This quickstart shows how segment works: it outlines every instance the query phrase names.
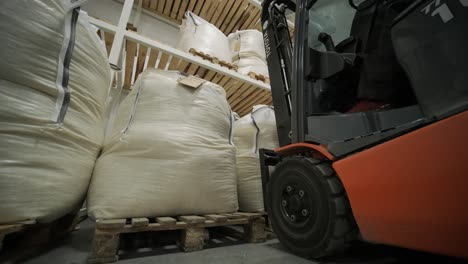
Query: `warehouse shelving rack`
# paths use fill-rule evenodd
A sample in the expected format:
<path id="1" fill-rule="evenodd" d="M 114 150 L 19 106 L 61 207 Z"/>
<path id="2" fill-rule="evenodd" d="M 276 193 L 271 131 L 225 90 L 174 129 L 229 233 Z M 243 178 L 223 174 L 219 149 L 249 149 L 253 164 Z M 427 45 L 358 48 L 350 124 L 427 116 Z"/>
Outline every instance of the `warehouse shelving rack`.
<path id="1" fill-rule="evenodd" d="M 176 70 L 198 76 L 221 86 L 225 89 L 227 99 L 233 111 L 242 116 L 250 112 L 253 106 L 259 104 L 272 105 L 272 100 L 269 84 L 241 74 L 236 71 L 193 55 L 188 52 L 181 51 L 163 43 L 141 35 L 134 31 L 128 26 L 130 15 L 134 8 L 134 0 L 125 0 L 117 26 L 95 18 L 90 17 L 90 22 L 99 28 L 99 34 L 106 44 L 109 55 L 109 60 L 113 68 L 112 74 L 116 90 L 130 89 L 142 71 L 149 67 L 153 67 L 168 70 Z M 142 4 L 136 3 L 137 18 L 142 9 Z"/>

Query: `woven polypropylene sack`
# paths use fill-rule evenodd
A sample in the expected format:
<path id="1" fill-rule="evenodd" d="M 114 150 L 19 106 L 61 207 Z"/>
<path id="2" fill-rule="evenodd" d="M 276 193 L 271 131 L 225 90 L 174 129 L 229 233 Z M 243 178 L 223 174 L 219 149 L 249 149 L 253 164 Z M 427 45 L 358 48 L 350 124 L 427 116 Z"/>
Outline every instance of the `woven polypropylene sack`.
<path id="1" fill-rule="evenodd" d="M 232 123 L 231 111 L 225 97 L 224 89 L 214 83 L 206 82 L 196 89 L 180 84 L 177 80 L 182 76 L 179 72 L 149 69 L 140 75 L 131 92 L 123 101 L 118 111 L 112 136 L 105 144 L 102 154 L 97 161 L 89 192 L 88 203 L 88 215 L 94 219 L 141 217 L 172 216 L 192 214 L 230 213 L 238 210 L 235 168 L 235 149 L 230 139 Z"/>
<path id="2" fill-rule="evenodd" d="M 16 0 L 18 1 L 0 1 L 0 57 L 2 61 L 0 65 L 0 150 L 0 223 L 34 220 L 41 222 L 50 222 L 80 207 L 86 194 L 96 158 L 101 147 L 103 139 L 105 102 L 110 84 L 110 69 L 106 54 L 94 28 L 89 24 L 87 14 L 74 9 L 81 1 L 58 1 Z"/>
<path id="3" fill-rule="evenodd" d="M 256 57 L 266 62 L 266 56 L 265 52 L 263 39 L 263 35 L 260 31 L 256 30 L 243 30 L 241 31 L 237 31 L 228 35 L 229 46 L 232 54 L 232 60 L 236 61 L 242 58 L 249 57 Z"/>
<path id="4" fill-rule="evenodd" d="M 180 50 L 188 52 L 192 48 L 198 51 L 212 56 L 229 63 L 232 62 L 231 57 L 231 53 L 229 49 L 229 43 L 227 37 L 217 27 L 213 25 L 189 11 L 187 11 L 179 32 L 179 39 L 176 48 Z"/>
<path id="5" fill-rule="evenodd" d="M 256 105 L 251 113 L 237 120 L 234 124 L 234 142 L 237 148 L 236 159 L 236 168 L 238 180 L 238 187 L 239 209 L 246 212 L 254 212 L 263 211 L 264 207 L 262 187 L 258 152 L 259 148 L 274 149 L 278 147 L 278 141 L 274 111 L 271 107 L 264 105 Z"/>
<path id="6" fill-rule="evenodd" d="M 251 72 L 262 75 L 267 77 L 269 76 L 268 67 L 266 63 L 262 60 L 257 57 L 244 57 L 246 58 L 242 58 L 234 63 L 238 66 L 238 72 L 245 75 L 249 74 Z"/>

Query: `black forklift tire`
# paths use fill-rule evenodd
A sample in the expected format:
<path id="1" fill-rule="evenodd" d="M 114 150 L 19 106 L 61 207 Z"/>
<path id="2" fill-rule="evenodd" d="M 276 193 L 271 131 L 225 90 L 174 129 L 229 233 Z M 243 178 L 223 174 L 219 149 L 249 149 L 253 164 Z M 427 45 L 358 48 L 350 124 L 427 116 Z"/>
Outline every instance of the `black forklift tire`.
<path id="1" fill-rule="evenodd" d="M 295 254 L 307 258 L 318 258 L 335 254 L 343 251 L 349 246 L 349 242 L 357 238 L 358 231 L 346 193 L 340 180 L 328 161 L 320 161 L 300 156 L 284 158 L 276 167 L 267 186 L 267 206 L 269 217 L 273 225 L 273 229 L 281 243 L 290 251 Z"/>

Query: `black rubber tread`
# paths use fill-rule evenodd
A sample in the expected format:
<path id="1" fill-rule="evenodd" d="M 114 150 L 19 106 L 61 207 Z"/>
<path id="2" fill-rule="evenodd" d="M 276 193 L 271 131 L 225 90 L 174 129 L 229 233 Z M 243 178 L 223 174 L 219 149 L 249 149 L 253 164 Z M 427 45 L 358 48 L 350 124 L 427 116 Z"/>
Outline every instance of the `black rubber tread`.
<path id="1" fill-rule="evenodd" d="M 318 258 L 335 254 L 343 251 L 347 249 L 351 241 L 356 239 L 359 232 L 353 216 L 350 204 L 347 195 L 341 182 L 332 167 L 330 162 L 317 160 L 300 156 L 286 158 L 277 165 L 268 186 L 268 209 L 269 215 L 272 221 L 274 231 L 277 233 L 279 239 L 286 248 L 297 255 L 308 258 Z M 309 241 L 314 241 L 315 245 L 311 245 L 303 241 L 304 240 L 299 233 L 293 234 L 294 230 L 288 230 L 284 220 L 278 218 L 278 213 L 272 203 L 273 198 L 271 194 L 278 192 L 273 185 L 278 181 L 284 171 L 290 169 L 291 165 L 296 171 L 301 165 L 303 173 L 310 177 L 316 177 L 309 179 L 311 184 L 315 184 L 320 189 L 322 201 L 327 201 L 326 208 L 329 213 L 320 219 L 327 222 L 326 231 L 322 237 L 309 238 Z M 298 241 L 294 241 L 294 236 L 299 237 Z"/>

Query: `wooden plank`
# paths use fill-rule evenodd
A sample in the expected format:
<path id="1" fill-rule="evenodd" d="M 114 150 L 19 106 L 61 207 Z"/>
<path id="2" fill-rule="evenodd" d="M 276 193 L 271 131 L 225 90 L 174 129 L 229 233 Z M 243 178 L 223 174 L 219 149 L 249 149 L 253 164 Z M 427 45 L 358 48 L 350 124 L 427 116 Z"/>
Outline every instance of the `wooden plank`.
<path id="1" fill-rule="evenodd" d="M 171 70 L 177 70 L 178 66 L 180 62 L 180 59 L 175 57 L 172 57 L 170 64 L 168 69 Z"/>
<path id="2" fill-rule="evenodd" d="M 229 0 L 223 10 L 223 11 L 216 22 L 215 26 L 218 28 L 220 28 L 223 23 L 227 18 L 229 13 L 232 12 L 234 12 L 239 6 L 241 1 L 233 0 Z M 226 21 L 227 24 L 230 21 Z"/>
<path id="3" fill-rule="evenodd" d="M 105 37 L 105 41 L 107 53 L 109 56 L 110 52 L 112 45 L 114 37 L 114 34 L 108 32 L 104 32 Z"/>
<path id="4" fill-rule="evenodd" d="M 188 11 L 189 11 L 193 12 L 195 8 L 195 6 L 197 2 L 197 0 L 190 0 L 187 10 Z"/>
<path id="5" fill-rule="evenodd" d="M 177 15 L 179 11 L 180 3 L 181 5 L 181 0 L 175 0 L 173 5 L 172 8 L 171 12 L 170 17 L 176 19 L 177 17 Z"/>
<path id="6" fill-rule="evenodd" d="M 96 223 L 96 228 L 101 229 L 113 229 L 122 228 L 124 227 L 126 223 L 126 219 L 113 219 L 109 220 L 98 220 Z"/>
<path id="7" fill-rule="evenodd" d="M 193 12 L 194 13 L 198 15 L 199 15 L 199 14 L 204 3 L 204 0 L 198 0 L 196 4 L 195 8 Z"/>
<path id="8" fill-rule="evenodd" d="M 255 16 L 253 20 L 251 22 L 246 28 L 247 29 L 253 29 L 255 26 L 260 20 L 260 12 L 259 15 Z"/>
<path id="9" fill-rule="evenodd" d="M 212 79 L 216 74 L 216 72 L 208 70 L 208 71 L 204 77 L 205 80 L 211 81 Z"/>
<path id="10" fill-rule="evenodd" d="M 222 86 L 224 88 L 225 85 L 231 78 L 227 76 L 223 76 L 223 77 L 218 83 L 218 85 Z"/>
<path id="11" fill-rule="evenodd" d="M 240 30 L 241 25 L 251 16 L 253 12 L 256 8 L 255 8 L 252 6 L 254 5 L 249 3 L 242 14 L 237 20 L 237 22 L 232 26 L 234 27 L 230 28 L 228 27 L 227 31 L 230 33 L 231 32 L 235 32 L 236 30 Z"/>
<path id="12" fill-rule="evenodd" d="M 241 94 L 234 100 L 230 103 L 231 107 L 232 108 L 236 107 L 240 102 L 246 98 L 248 98 L 249 95 L 255 91 L 256 87 L 254 86 L 249 86 L 249 87 L 245 89 L 245 91 Z"/>
<path id="13" fill-rule="evenodd" d="M 131 221 L 131 226 L 133 227 L 137 227 L 146 226 L 150 223 L 149 222 L 148 218 L 132 218 Z"/>
<path id="14" fill-rule="evenodd" d="M 211 82 L 216 83 L 218 83 L 224 75 L 222 74 L 216 73 L 216 74 L 211 81 Z"/>
<path id="15" fill-rule="evenodd" d="M 237 215 L 231 214 L 227 214 L 228 213 L 224 214 L 219 214 L 225 216 L 228 218 L 228 223 L 231 220 L 239 219 L 243 219 L 247 220 L 247 219 Z"/>
<path id="16" fill-rule="evenodd" d="M 218 28 L 223 32 L 224 32 L 226 28 L 238 11 L 238 10 L 240 6 L 245 4 L 247 0 L 240 0 L 236 1 L 222 23 L 221 27 Z"/>
<path id="17" fill-rule="evenodd" d="M 126 40 L 126 49 L 125 62 L 126 60 L 124 82 L 123 87 L 126 88 L 130 88 L 131 84 L 131 79 L 133 70 L 134 58 L 136 54 L 137 46 L 135 42 L 130 41 Z"/>
<path id="18" fill-rule="evenodd" d="M 205 218 L 213 221 L 216 222 L 222 223 L 227 222 L 228 218 L 229 217 L 221 215 L 213 214 L 209 214 L 211 215 L 206 215 L 204 216 Z"/>
<path id="19" fill-rule="evenodd" d="M 201 78 L 203 78 L 207 72 L 208 70 L 206 68 L 200 67 L 196 73 L 194 74 L 197 76 Z"/>
<path id="20" fill-rule="evenodd" d="M 237 11 L 233 16 L 228 25 L 223 25 L 224 29 L 225 30 L 221 30 L 226 34 L 227 34 L 231 33 L 233 28 L 239 21 L 238 21 L 243 14 L 246 10 L 249 3 L 250 2 L 243 0 Z"/>
<path id="21" fill-rule="evenodd" d="M 155 11 L 157 10 L 157 6 L 158 2 L 161 2 L 158 0 L 151 0 L 150 6 L 150 10 L 151 8 L 154 12 Z"/>
<path id="22" fill-rule="evenodd" d="M 174 2 L 173 0 L 166 0 L 165 6 L 163 12 L 164 16 L 169 17 L 170 17 L 171 8 Z"/>
<path id="23" fill-rule="evenodd" d="M 178 67 L 178 70 L 181 72 L 186 72 L 186 70 L 190 63 L 186 61 L 183 60 L 183 62 L 182 60 Z"/>
<path id="24" fill-rule="evenodd" d="M 232 89 L 233 86 L 237 84 L 237 80 L 232 78 L 224 85 L 224 88 L 226 92 L 226 97 L 227 95 L 229 90 Z"/>
<path id="25" fill-rule="evenodd" d="M 136 72 L 135 79 L 137 79 L 139 75 L 143 70 L 145 60 L 146 60 L 147 47 L 140 45 L 139 47 L 137 64 L 137 68 Z"/>
<path id="26" fill-rule="evenodd" d="M 213 0 L 205 0 L 205 2 L 200 12 L 200 14 L 199 16 L 204 19 L 208 21 L 209 21 L 209 19 L 207 15 L 209 10 L 210 10 L 212 3 L 213 5 Z"/>
<path id="27" fill-rule="evenodd" d="M 232 86 L 232 88 L 227 91 L 226 99 L 227 98 L 229 98 L 242 87 L 245 83 L 238 81 L 237 80 L 237 84 Z"/>
<path id="28" fill-rule="evenodd" d="M 152 1 L 148 0 L 143 0 L 142 6 L 145 8 L 149 8 L 150 6 L 150 2 Z"/>
<path id="29" fill-rule="evenodd" d="M 163 69 L 163 71 L 166 67 L 169 57 L 169 55 L 165 53 L 164 52 L 161 56 L 159 63 L 157 68 L 159 69 Z"/>
<path id="30" fill-rule="evenodd" d="M 188 74 L 193 75 L 195 74 L 200 67 L 201 66 L 192 63 L 189 67 L 187 71 Z"/>
<path id="31" fill-rule="evenodd" d="M 158 57 L 159 51 L 154 49 L 151 49 L 150 54 L 149 60 L 148 63 L 148 67 L 152 67 L 151 68 L 155 67 L 156 62 Z"/>
<path id="32" fill-rule="evenodd" d="M 228 100 L 229 104 L 230 104 L 246 91 L 247 88 L 251 86 L 250 85 L 246 83 L 242 83 L 244 84 L 236 90 L 238 91 L 233 92 L 228 98 Z M 231 106 L 232 108 L 232 105 Z"/>
<path id="33" fill-rule="evenodd" d="M 238 105 L 238 108 L 240 112 L 242 112 L 246 110 L 245 108 L 250 108 L 249 106 L 260 98 L 263 97 L 264 93 L 267 93 L 267 91 L 263 90 L 264 89 L 257 88 L 249 97 Z"/>
<path id="34" fill-rule="evenodd" d="M 245 30 L 255 18 L 255 17 L 259 15 L 260 11 L 258 8 L 254 8 L 256 9 L 253 9 L 249 16 L 242 24 L 239 29 L 241 30 Z"/>
<path id="35" fill-rule="evenodd" d="M 262 215 L 258 213 L 241 212 L 237 212 L 233 214 L 236 215 L 241 215 L 239 216 L 245 217 L 250 220 L 254 219 L 258 219 L 262 218 Z"/>
<path id="36" fill-rule="evenodd" d="M 175 225 L 177 221 L 177 220 L 171 217 L 157 217 L 155 221 L 161 225 Z"/>
<path id="37" fill-rule="evenodd" d="M 216 15 L 217 13 L 218 15 L 219 17 L 219 13 L 217 12 L 221 12 L 222 10 L 222 6 L 224 5 L 224 1 L 218 0 L 213 0 L 213 2 L 210 8 L 210 10 L 208 10 L 207 18 L 207 22 L 208 20 L 211 24 L 211 22 Z"/>
<path id="38" fill-rule="evenodd" d="M 180 7 L 178 11 L 178 13 L 176 19 L 177 21 L 181 21 L 188 7 L 189 1 L 191 0 L 182 0 L 181 6 Z"/>
<path id="39" fill-rule="evenodd" d="M 252 106 L 257 105 L 269 105 L 269 100 L 271 104 L 270 98 L 272 97 L 262 97 L 260 98 L 256 98 L 258 99 L 251 104 Z"/>
<path id="40" fill-rule="evenodd" d="M 205 218 L 203 217 L 192 215 L 194 216 L 179 216 L 178 219 L 183 222 L 190 224 L 199 223 L 203 223 L 205 222 Z"/>
<path id="41" fill-rule="evenodd" d="M 162 225 L 158 223 L 149 223 L 148 226 L 144 227 L 136 227 L 126 226 L 122 229 L 118 231 L 121 233 L 133 233 L 149 231 L 153 231 L 172 230 L 177 230 L 184 229 L 188 227 L 188 224 L 184 222 L 176 222 L 176 224 L 174 225 Z"/>
<path id="42" fill-rule="evenodd" d="M 165 2 L 165 0 L 157 0 L 158 3 L 157 10 L 158 13 L 163 14 Z M 167 0 L 169 1 L 171 0 Z"/>
<path id="43" fill-rule="evenodd" d="M 220 14 L 224 11 L 223 10 L 227 3 L 227 1 L 223 0 L 219 0 L 214 11 L 213 10 L 213 14 L 210 18 L 210 23 L 214 25 L 218 19 Z"/>
<path id="44" fill-rule="evenodd" d="M 265 91 L 262 91 L 260 94 L 256 95 L 251 95 L 248 101 L 246 99 L 247 103 L 242 105 L 240 103 L 238 106 L 241 112 L 249 112 L 252 110 L 252 106 L 260 104 L 260 102 L 264 101 L 264 98 L 268 98 L 265 96 L 269 96 L 269 92 Z"/>

